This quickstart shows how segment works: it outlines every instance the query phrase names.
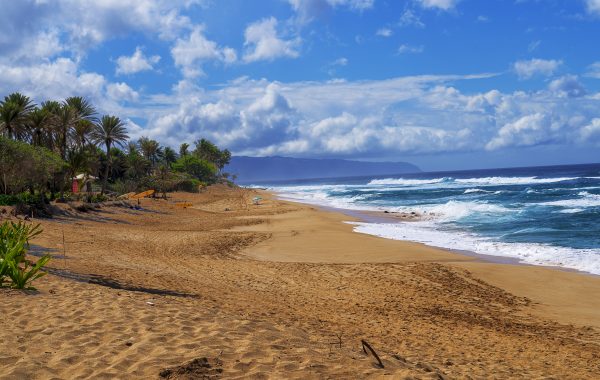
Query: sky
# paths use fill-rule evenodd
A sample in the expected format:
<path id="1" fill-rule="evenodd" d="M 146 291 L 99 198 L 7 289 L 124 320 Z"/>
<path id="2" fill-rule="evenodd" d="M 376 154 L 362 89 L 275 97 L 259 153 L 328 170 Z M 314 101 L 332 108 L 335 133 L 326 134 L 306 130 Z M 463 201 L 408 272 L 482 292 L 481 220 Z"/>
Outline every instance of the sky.
<path id="1" fill-rule="evenodd" d="M 2 0 L 0 19 L 0 96 L 19 90 L 39 102 L 76 95 L 89 98 L 102 114 L 114 114 L 127 122 L 130 138 L 149 137 L 173 147 L 205 137 L 237 155 L 336 158 L 375 161 L 409 161 L 426 170 L 446 170 L 600 162 L 600 0 L 109 0 Z"/>

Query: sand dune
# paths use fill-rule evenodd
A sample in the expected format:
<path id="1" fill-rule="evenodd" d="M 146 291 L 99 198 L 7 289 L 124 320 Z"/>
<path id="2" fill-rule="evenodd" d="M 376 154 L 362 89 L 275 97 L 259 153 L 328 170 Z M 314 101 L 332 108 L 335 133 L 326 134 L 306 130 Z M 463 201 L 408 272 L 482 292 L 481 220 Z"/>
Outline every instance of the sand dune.
<path id="1" fill-rule="evenodd" d="M 41 221 L 45 231 L 35 242 L 38 251 L 48 250 L 57 257 L 51 262 L 52 273 L 40 280 L 35 294 L 0 290 L 0 378 L 97 378 L 316 378 L 598 378 L 600 374 L 600 281 L 595 277 L 547 269 L 490 264 L 416 244 L 386 240 L 353 233 L 350 226 L 342 223 L 347 217 L 296 204 L 268 199 L 258 206 L 250 205 L 255 192 L 215 187 L 202 195 L 174 194 L 170 201 L 142 200 L 142 212 L 118 207 Z M 362 352 L 361 339 L 373 346 L 385 366 L 380 369 L 372 355 Z M 173 200 L 191 201 L 193 208 L 183 209 L 173 206 Z M 67 247 L 61 245 L 64 231 Z"/>

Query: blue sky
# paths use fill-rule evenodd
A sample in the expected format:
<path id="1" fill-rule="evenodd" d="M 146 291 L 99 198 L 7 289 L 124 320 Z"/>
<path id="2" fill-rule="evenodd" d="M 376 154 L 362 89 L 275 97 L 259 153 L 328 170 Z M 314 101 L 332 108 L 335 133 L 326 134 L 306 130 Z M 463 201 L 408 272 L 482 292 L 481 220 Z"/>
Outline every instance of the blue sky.
<path id="1" fill-rule="evenodd" d="M 238 154 L 352 158 L 366 160 L 406 160 L 430 170 L 600 162 L 600 0 L 170 0 L 54 0 L 25 0 L 4 3 L 0 19 L 0 95 L 20 90 L 39 102 L 79 94 L 92 99 L 102 113 L 114 114 L 127 121 L 131 137 L 149 136 L 174 147 L 201 137 L 208 138 Z"/>

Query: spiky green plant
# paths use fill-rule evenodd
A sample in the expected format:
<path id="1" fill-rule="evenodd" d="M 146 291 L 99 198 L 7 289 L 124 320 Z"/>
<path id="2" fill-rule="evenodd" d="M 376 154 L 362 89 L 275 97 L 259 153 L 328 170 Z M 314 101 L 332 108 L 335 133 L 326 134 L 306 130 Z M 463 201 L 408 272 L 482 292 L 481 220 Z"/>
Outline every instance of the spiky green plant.
<path id="1" fill-rule="evenodd" d="M 40 234 L 42 231 L 39 225 L 31 225 L 19 222 L 6 221 L 0 225 L 0 286 L 5 286 L 5 281 L 11 288 L 22 289 L 36 289 L 30 284 L 47 273 L 42 271 L 42 269 L 52 257 L 46 255 L 39 259 L 35 264 L 31 264 L 25 257 L 29 246 L 29 241 L 34 237 Z M 6 281 L 9 278 L 10 282 Z"/>
<path id="2" fill-rule="evenodd" d="M 14 260 L 9 260 L 8 263 L 10 269 L 7 274 L 12 281 L 12 287 L 18 289 L 28 289 L 35 290 L 35 288 L 29 284 L 48 273 L 40 270 L 48 263 L 51 258 L 48 254 L 39 259 L 35 264 L 31 265 L 26 259 L 19 263 Z"/>

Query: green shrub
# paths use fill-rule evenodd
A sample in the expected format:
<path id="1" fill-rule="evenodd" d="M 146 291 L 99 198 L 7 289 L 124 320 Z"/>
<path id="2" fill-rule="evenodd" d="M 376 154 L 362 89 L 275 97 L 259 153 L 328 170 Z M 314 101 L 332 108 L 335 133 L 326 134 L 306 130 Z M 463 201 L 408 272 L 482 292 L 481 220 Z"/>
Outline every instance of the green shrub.
<path id="1" fill-rule="evenodd" d="M 47 273 L 41 270 L 47 264 L 51 258 L 49 255 L 45 255 L 32 265 L 26 258 L 26 254 L 29 247 L 29 241 L 42 232 L 39 225 L 29 225 L 22 222 L 16 223 L 10 221 L 6 221 L 0 225 L 0 286 L 5 286 L 5 283 L 12 288 L 21 289 L 36 289 L 30 284 Z"/>
<path id="2" fill-rule="evenodd" d="M 0 174 L 0 188 L 3 193 L 8 194 L 20 193 L 29 189 L 40 190 L 46 190 L 47 184 L 52 181 L 57 173 L 62 173 L 65 169 L 67 165 L 59 156 L 46 148 L 29 145 L 25 142 L 11 140 L 4 137 L 0 136 Z"/>
<path id="3" fill-rule="evenodd" d="M 4 194 L 0 194 L 0 206 L 10 206 L 15 205 L 18 201 L 17 197 L 14 195 Z"/>
<path id="4" fill-rule="evenodd" d="M 41 198 L 41 194 L 32 194 L 29 192 L 25 192 L 13 195 L 7 194 L 0 194 L 0 206 L 11 206 L 19 204 L 26 205 L 35 205 L 40 203 Z"/>
<path id="5" fill-rule="evenodd" d="M 180 191 L 194 193 L 198 193 L 201 186 L 205 185 L 204 183 L 196 179 L 191 178 L 189 179 L 185 179 L 178 183 L 175 190 Z"/>

